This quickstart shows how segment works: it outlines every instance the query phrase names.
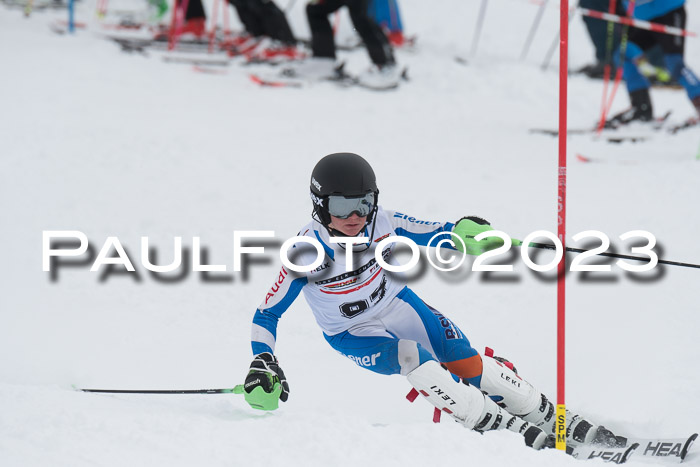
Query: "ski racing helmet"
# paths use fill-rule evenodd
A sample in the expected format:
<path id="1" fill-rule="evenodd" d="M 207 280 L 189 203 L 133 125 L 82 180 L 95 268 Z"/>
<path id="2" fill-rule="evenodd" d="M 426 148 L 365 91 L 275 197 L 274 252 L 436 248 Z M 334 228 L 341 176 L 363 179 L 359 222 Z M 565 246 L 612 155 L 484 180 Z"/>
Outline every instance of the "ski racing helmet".
<path id="1" fill-rule="evenodd" d="M 369 163 L 359 155 L 351 153 L 333 153 L 322 158 L 313 169 L 310 184 L 310 190 L 314 208 L 313 217 L 329 230 L 331 234 L 335 233 L 329 226 L 332 217 L 346 218 L 356 212 L 359 217 L 367 216 L 366 224 L 369 225 L 374 219 L 377 209 L 379 191 L 376 184 L 376 178 L 373 170 Z"/>

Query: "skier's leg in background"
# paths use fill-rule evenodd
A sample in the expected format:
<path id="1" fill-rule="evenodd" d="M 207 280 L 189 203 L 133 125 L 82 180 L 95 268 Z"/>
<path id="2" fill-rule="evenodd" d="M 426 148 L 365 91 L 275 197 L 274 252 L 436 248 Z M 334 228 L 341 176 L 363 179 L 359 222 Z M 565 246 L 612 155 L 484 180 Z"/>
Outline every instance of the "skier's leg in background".
<path id="1" fill-rule="evenodd" d="M 264 26 L 265 31 L 267 36 L 288 45 L 292 45 L 296 44 L 296 40 L 294 36 L 284 13 L 272 0 L 255 0 L 255 10 Z"/>
<path id="2" fill-rule="evenodd" d="M 313 57 L 335 59 L 335 43 L 331 24 L 328 15 L 334 12 L 344 5 L 342 0 L 311 0 L 306 7 L 306 12 L 311 32 L 311 45 Z"/>
<path id="3" fill-rule="evenodd" d="M 659 35 L 659 41 L 664 53 L 664 60 L 666 67 L 671 74 L 671 78 L 683 86 L 697 111 L 700 115 L 700 81 L 692 70 L 686 66 L 683 58 L 684 52 L 685 39 L 683 36 Z M 686 11 L 684 6 L 654 20 L 657 22 L 685 30 L 686 20 Z"/>
<path id="4" fill-rule="evenodd" d="M 583 16 L 583 21 L 595 50 L 596 63 L 583 67 L 579 71 L 591 77 L 597 77 L 602 78 L 604 74 L 604 67 L 608 54 L 608 23 L 603 20 L 587 16 Z M 607 13 L 609 10 L 610 0 L 580 0 L 579 7 Z M 619 45 L 620 39 L 620 29 L 616 24 L 614 27 L 612 51 Z"/>
<path id="5" fill-rule="evenodd" d="M 616 67 L 623 66 L 623 75 L 631 103 L 631 108 L 615 115 L 606 122 L 606 126 L 614 127 L 634 121 L 651 121 L 653 117 L 653 108 L 649 92 L 650 82 L 640 71 L 638 63 L 643 57 L 645 51 L 657 45 L 656 38 L 648 31 L 631 27 L 628 33 L 628 39 L 624 53 L 624 63 L 620 63 L 621 49 L 617 48 L 614 52 L 614 59 Z"/>
<path id="6" fill-rule="evenodd" d="M 379 25 L 368 15 L 368 0 L 346 0 L 352 22 L 358 33 L 361 37 L 366 47 L 370 57 L 373 63 L 380 67 L 387 65 L 393 65 L 395 61 L 392 49 L 386 36 Z"/>
<path id="7" fill-rule="evenodd" d="M 257 2 L 257 0 L 227 0 L 236 10 L 237 14 L 247 33 L 254 37 L 259 37 L 265 35 L 265 29 L 263 25 L 262 20 L 256 13 L 253 8 L 253 4 Z"/>
<path id="8" fill-rule="evenodd" d="M 189 0 L 187 4 L 187 8 L 185 14 L 185 20 L 188 21 L 194 19 L 201 19 L 205 20 L 206 17 L 202 2 L 201 0 Z"/>

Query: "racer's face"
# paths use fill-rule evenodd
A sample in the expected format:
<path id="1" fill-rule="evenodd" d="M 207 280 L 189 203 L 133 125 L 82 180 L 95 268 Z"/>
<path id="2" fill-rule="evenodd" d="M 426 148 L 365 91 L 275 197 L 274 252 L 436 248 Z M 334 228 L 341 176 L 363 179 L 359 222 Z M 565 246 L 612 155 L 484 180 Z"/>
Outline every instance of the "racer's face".
<path id="1" fill-rule="evenodd" d="M 357 236 L 363 229 L 366 223 L 367 216 L 359 217 L 356 213 L 352 213 L 348 218 L 342 219 L 331 215 L 331 221 L 329 225 L 332 228 L 344 234 L 349 237 Z"/>

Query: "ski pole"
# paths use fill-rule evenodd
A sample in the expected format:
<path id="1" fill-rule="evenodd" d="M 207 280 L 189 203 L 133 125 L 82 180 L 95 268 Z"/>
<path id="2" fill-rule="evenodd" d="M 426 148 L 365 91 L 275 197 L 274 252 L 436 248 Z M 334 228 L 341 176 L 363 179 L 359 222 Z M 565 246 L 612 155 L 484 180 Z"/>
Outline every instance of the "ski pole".
<path id="1" fill-rule="evenodd" d="M 470 54 L 473 58 L 475 56 L 480 35 L 485 15 L 488 0 L 482 0 L 477 21 L 475 32 L 473 37 L 472 46 Z"/>
<path id="2" fill-rule="evenodd" d="M 75 9 L 74 4 L 74 0 L 69 0 L 68 3 L 68 30 L 72 35 L 75 31 L 75 27 L 74 14 Z"/>
<path id="3" fill-rule="evenodd" d="M 174 29 L 171 33 L 171 36 L 168 47 L 168 51 L 171 51 L 175 49 L 185 21 L 189 0 L 182 0 L 182 4 L 177 0 L 175 0 L 176 7 L 174 12 L 177 12 L 177 15 L 174 15 L 175 19 Z M 180 8 L 176 8 L 179 4 Z"/>
<path id="4" fill-rule="evenodd" d="M 83 392 L 96 393 L 132 394 L 232 394 L 243 394 L 244 390 L 244 385 L 237 385 L 233 388 L 207 389 L 181 390 L 130 390 L 108 389 L 99 389 L 77 388 L 75 389 Z"/>
<path id="5" fill-rule="evenodd" d="M 228 40 L 230 36 L 231 32 L 230 25 L 230 21 L 228 5 L 226 4 L 229 2 L 223 2 L 222 12 L 224 28 L 224 40 Z"/>
<path id="6" fill-rule="evenodd" d="M 523 49 L 521 55 L 520 59 L 524 60 L 529 50 L 532 41 L 541 21 L 544 11 L 549 0 L 544 0 L 541 4 L 536 16 L 531 27 Z"/>
<path id="7" fill-rule="evenodd" d="M 614 31 L 615 29 L 614 22 L 608 20 L 607 28 L 606 47 L 606 51 L 603 82 L 604 80 L 603 94 L 601 104 L 601 115 L 602 123 L 599 122 L 599 126 L 604 125 L 604 121 L 606 110 L 606 104 L 608 88 L 612 67 L 612 57 L 614 42 Z M 613 14 L 616 10 L 616 0 L 610 0 L 609 9 L 609 13 Z"/>
<path id="8" fill-rule="evenodd" d="M 219 4 L 219 0 L 214 0 L 211 27 L 208 49 L 208 53 L 213 53 L 217 25 L 218 17 Z M 227 8 L 225 4 L 223 8 Z"/>
<path id="9" fill-rule="evenodd" d="M 96 15 L 99 19 L 103 19 L 106 15 L 107 10 L 108 0 L 98 0 L 97 4 Z"/>
<path id="10" fill-rule="evenodd" d="M 599 253 L 598 256 L 602 256 L 639 261 L 645 262 L 649 262 L 649 257 L 641 257 L 629 255 L 625 255 L 614 253 Z M 658 263 L 661 264 L 685 267 L 696 268 L 700 269 L 700 264 L 696 264 L 658 259 Z M 556 246 L 552 244 L 547 244 L 532 242 L 526 246 L 530 247 L 548 250 L 556 250 Z M 591 250 L 582 249 L 569 247 L 565 247 L 566 252 L 585 253 L 591 251 Z M 518 246 L 524 246 L 521 240 L 513 239 L 513 245 Z"/>
<path id="11" fill-rule="evenodd" d="M 629 26 L 630 25 L 626 24 L 623 27 L 622 36 L 620 46 L 620 65 L 616 70 L 615 79 L 611 93 L 608 102 L 603 111 L 596 133 L 596 135 L 600 135 L 605 126 L 607 116 L 611 109 L 618 87 L 623 75 L 624 65 L 626 58 L 626 53 L 628 40 Z M 630 0 L 627 11 L 627 15 L 631 18 L 634 13 L 635 4 L 636 0 Z"/>

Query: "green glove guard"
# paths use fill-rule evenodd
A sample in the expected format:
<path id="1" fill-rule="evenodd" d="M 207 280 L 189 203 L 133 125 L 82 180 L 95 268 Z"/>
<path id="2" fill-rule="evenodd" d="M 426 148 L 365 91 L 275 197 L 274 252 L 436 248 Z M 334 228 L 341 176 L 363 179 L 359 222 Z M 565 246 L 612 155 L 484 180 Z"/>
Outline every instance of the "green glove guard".
<path id="1" fill-rule="evenodd" d="M 246 401 L 251 407 L 260 410 L 272 411 L 278 409 L 282 387 L 277 377 L 269 374 L 264 375 L 268 377 L 272 386 L 272 392 L 266 392 L 262 386 L 255 386 L 249 393 L 243 384 L 234 387 L 232 392 L 236 394 L 243 394 Z"/>
<path id="2" fill-rule="evenodd" d="M 463 253 L 476 256 L 499 247 L 504 244 L 502 239 L 498 237 L 490 237 L 477 242 L 474 237 L 483 232 L 494 230 L 488 223 L 481 224 L 468 218 L 462 218 L 455 226 L 452 232 L 464 241 L 464 247 L 459 240 L 454 241 L 456 249 Z"/>
<path id="3" fill-rule="evenodd" d="M 279 406 L 280 396 L 282 389 L 281 385 L 279 383 L 275 383 L 272 392 L 265 392 L 263 388 L 259 386 L 253 389 L 250 393 L 244 391 L 244 397 L 246 401 L 252 408 L 269 411 L 277 410 Z"/>

